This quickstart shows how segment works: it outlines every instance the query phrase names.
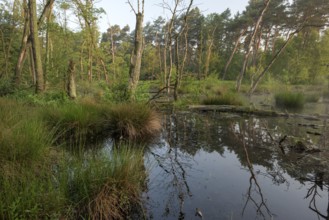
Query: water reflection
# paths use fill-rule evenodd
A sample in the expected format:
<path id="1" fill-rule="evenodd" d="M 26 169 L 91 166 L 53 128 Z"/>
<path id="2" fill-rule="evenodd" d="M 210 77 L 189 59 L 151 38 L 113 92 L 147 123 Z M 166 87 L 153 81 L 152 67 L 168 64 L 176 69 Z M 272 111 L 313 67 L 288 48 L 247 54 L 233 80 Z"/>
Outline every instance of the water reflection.
<path id="1" fill-rule="evenodd" d="M 147 167 L 151 167 L 146 195 L 148 215 L 149 219 L 197 219 L 196 209 L 201 210 L 205 219 L 313 219 L 320 217 L 328 220 L 328 163 L 324 158 L 328 157 L 326 122 L 322 121 L 311 127 L 297 125 L 307 123 L 301 119 L 296 119 L 241 117 L 236 115 L 215 113 L 201 114 L 187 112 L 183 113 L 168 114 L 164 116 L 164 130 L 158 142 L 151 146 L 145 158 Z M 288 140 L 295 140 L 294 138 L 310 143 L 319 147 L 322 151 L 313 154 L 300 153 L 287 149 Z M 306 132 L 316 127 L 321 129 L 322 136 L 311 135 Z M 282 141 L 286 135 L 287 140 Z"/>

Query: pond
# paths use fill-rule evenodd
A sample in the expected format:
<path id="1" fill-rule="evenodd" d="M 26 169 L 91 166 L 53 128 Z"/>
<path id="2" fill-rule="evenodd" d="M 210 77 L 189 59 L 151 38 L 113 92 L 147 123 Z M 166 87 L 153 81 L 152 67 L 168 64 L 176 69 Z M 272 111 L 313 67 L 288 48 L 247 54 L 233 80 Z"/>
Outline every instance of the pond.
<path id="1" fill-rule="evenodd" d="M 144 195 L 147 219 L 308 219 L 329 219 L 328 192 L 329 177 L 328 152 L 328 133 L 326 121 L 308 121 L 304 119 L 288 118 L 263 118 L 251 116 L 243 117 L 234 114 L 182 112 L 164 114 L 163 119 L 164 128 L 160 138 L 151 145 L 145 156 L 145 165 L 148 169 L 147 189 Z M 290 145 L 288 138 L 305 143 L 309 146 L 315 147 L 316 151 L 296 151 Z"/>

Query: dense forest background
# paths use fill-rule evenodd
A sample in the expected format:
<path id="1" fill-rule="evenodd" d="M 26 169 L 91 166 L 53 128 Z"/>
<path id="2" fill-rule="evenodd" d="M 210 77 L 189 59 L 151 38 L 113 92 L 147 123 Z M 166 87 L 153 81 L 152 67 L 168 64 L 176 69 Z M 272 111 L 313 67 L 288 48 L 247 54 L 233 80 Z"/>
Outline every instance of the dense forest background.
<path id="1" fill-rule="evenodd" d="M 143 51 L 140 75 L 140 80 L 156 80 L 164 87 L 169 87 L 175 81 L 191 77 L 202 80 L 208 77 L 214 77 L 223 80 L 237 80 L 249 85 L 251 89 L 260 81 L 273 81 L 290 84 L 319 84 L 327 81 L 329 66 L 329 33 L 328 28 L 329 0 L 274 0 L 270 1 L 250 0 L 248 5 L 242 13 L 232 14 L 229 9 L 221 13 L 204 14 L 196 6 L 188 7 L 187 1 L 163 1 L 156 7 L 162 7 L 171 14 L 170 18 L 159 17 L 153 21 L 147 21 L 143 26 Z M 0 0 L 0 62 L 1 94 L 7 94 L 14 90 L 35 87 L 38 94 L 53 88 L 64 88 L 68 79 L 68 75 L 73 69 L 77 83 L 92 82 L 100 83 L 107 88 L 122 88 L 128 83 L 131 54 L 134 48 L 135 34 L 134 27 L 110 24 L 106 33 L 99 33 L 98 18 L 106 13 L 102 8 L 96 8 L 94 0 L 77 0 L 65 1 L 45 0 L 41 3 L 34 0 Z M 74 29 L 68 25 L 68 13 L 78 18 L 78 27 Z M 38 42 L 35 55 L 34 42 L 36 37 Z M 37 13 L 33 14 L 33 2 Z M 32 22 L 34 16 L 37 22 Z"/>

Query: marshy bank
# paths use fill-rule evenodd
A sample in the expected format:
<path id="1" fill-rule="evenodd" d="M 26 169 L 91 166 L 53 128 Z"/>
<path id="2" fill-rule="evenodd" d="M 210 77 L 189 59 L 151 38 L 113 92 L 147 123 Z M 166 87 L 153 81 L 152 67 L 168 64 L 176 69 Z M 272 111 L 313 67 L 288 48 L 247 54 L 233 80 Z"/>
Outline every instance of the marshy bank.
<path id="1" fill-rule="evenodd" d="M 0 185 L 0 219 L 56 219 L 60 218 L 71 219 L 83 218 L 98 219 L 124 219 L 142 209 L 140 196 L 145 187 L 146 171 L 144 165 L 144 153 L 143 144 L 148 140 L 144 137 L 151 138 L 160 131 L 161 127 L 158 115 L 147 106 L 133 103 L 109 106 L 84 103 L 70 103 L 46 106 L 0 98 L 0 158 L 1 164 Z M 107 137 L 120 140 L 117 144 L 105 153 L 102 150 Z M 133 110 L 133 114 L 128 114 L 129 109 Z"/>

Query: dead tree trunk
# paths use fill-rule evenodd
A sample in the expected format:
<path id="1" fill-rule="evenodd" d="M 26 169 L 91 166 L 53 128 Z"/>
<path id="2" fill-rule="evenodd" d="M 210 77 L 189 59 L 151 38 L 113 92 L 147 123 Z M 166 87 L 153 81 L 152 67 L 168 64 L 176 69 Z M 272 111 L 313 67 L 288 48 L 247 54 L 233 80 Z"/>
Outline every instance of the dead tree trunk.
<path id="1" fill-rule="evenodd" d="M 204 70 L 204 75 L 205 79 L 207 77 L 209 72 L 210 60 L 212 52 L 212 49 L 214 41 L 214 35 L 216 31 L 217 27 L 215 27 L 212 32 L 211 37 L 212 38 L 208 39 L 207 51 L 205 63 Z M 209 38 L 209 35 L 208 36 Z"/>
<path id="2" fill-rule="evenodd" d="M 176 55 L 176 78 L 174 88 L 174 100 L 176 101 L 178 98 L 178 90 L 183 73 L 185 65 L 188 48 L 188 42 L 187 38 L 188 30 L 187 32 L 188 26 L 187 21 L 189 13 L 193 3 L 193 0 L 190 0 L 190 2 L 185 14 L 184 19 L 184 23 L 182 28 L 176 37 L 175 47 Z M 185 48 L 182 62 L 180 64 L 179 47 L 179 43 L 180 37 L 183 32 L 185 32 L 184 37 L 185 44 Z"/>
<path id="3" fill-rule="evenodd" d="M 135 97 L 135 92 L 139 81 L 141 65 L 143 48 L 143 30 L 144 8 L 144 0 L 142 0 L 142 10 L 140 10 L 140 1 L 138 0 L 138 11 L 136 12 L 132 6 L 128 0 L 128 2 L 130 5 L 136 16 L 135 38 L 134 41 L 134 48 L 131 55 L 130 65 L 129 76 L 128 92 L 130 100 L 133 100 Z"/>

